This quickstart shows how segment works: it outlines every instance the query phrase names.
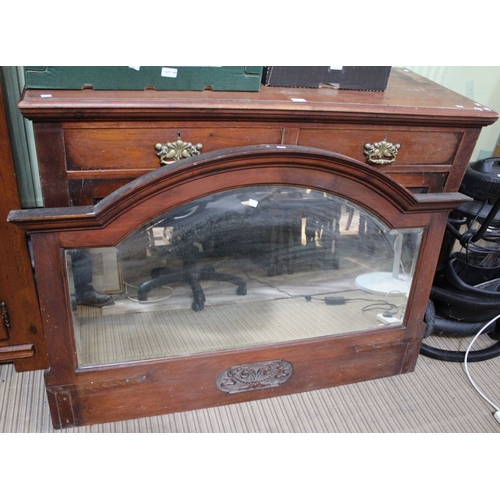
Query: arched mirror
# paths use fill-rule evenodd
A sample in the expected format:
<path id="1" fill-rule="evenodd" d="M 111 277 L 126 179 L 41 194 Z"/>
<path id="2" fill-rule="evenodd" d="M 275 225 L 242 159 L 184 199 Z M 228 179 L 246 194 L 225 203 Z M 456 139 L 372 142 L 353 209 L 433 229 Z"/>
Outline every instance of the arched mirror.
<path id="1" fill-rule="evenodd" d="M 73 326 L 77 336 L 79 366 L 89 366 L 194 354 L 370 330 L 403 323 L 423 229 L 390 229 L 376 216 L 356 204 L 321 190 L 287 186 L 255 186 L 219 192 L 191 201 L 149 220 L 115 246 L 90 249 L 67 249 L 68 289 L 71 293 Z M 99 292 L 113 296 L 113 302 L 100 307 L 77 300 L 79 290 L 91 281 Z"/>

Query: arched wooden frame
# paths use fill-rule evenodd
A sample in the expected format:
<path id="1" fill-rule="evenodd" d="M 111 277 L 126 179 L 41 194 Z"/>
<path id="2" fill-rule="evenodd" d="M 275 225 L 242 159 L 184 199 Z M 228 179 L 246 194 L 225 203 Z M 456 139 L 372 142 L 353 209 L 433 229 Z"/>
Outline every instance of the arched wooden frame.
<path id="1" fill-rule="evenodd" d="M 282 146 L 261 146 L 224 150 L 187 159 L 136 179 L 92 207 L 77 207 L 29 210 L 11 212 L 9 220 L 31 233 L 39 296 L 50 362 L 46 383 L 55 428 L 133 418 L 232 403 L 314 389 L 403 373 L 414 369 L 424 331 L 423 319 L 446 222 L 449 211 L 468 199 L 457 193 L 415 195 L 376 169 L 340 155 L 310 148 Z M 182 204 L 213 193 L 253 185 L 273 185 L 296 186 L 321 190 L 353 202 L 375 215 L 391 228 L 424 228 L 424 235 L 404 324 L 400 326 L 319 338 L 181 357 L 129 362 L 95 367 L 78 368 L 64 256 L 64 249 L 115 246 L 132 232 L 159 215 Z M 270 389 L 232 394 L 221 393 L 214 382 L 219 374 L 233 365 L 265 361 L 282 359 L 294 364 L 294 374 L 284 385 Z"/>

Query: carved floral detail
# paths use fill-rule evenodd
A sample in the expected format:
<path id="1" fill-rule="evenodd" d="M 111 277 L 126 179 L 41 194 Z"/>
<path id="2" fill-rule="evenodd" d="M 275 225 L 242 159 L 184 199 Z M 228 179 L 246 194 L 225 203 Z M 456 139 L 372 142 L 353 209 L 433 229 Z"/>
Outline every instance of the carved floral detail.
<path id="1" fill-rule="evenodd" d="M 273 361 L 263 362 L 234 366 L 220 374 L 217 380 L 217 387 L 222 391 L 232 393 L 249 391 L 279 386 L 288 380 L 293 372 L 293 366 L 289 362 L 282 360 L 275 360 Z"/>

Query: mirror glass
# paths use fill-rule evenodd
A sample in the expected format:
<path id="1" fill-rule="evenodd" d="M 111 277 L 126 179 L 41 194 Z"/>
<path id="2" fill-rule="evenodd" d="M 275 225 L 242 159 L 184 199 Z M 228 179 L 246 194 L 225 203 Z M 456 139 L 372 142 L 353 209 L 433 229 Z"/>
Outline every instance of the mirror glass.
<path id="1" fill-rule="evenodd" d="M 66 249 L 67 274 L 79 366 L 90 366 L 224 350 L 398 326 L 402 323 L 421 241 L 422 229 L 391 230 L 376 217 L 352 203 L 321 191 L 283 186 L 254 186 L 212 194 L 168 211 L 144 225 L 113 248 Z"/>

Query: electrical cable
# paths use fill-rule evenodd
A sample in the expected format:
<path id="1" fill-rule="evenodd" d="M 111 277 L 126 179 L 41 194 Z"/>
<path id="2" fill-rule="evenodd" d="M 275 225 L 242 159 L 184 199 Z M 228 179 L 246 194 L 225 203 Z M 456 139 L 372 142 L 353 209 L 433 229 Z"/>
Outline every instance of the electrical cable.
<path id="1" fill-rule="evenodd" d="M 166 296 L 155 299 L 149 299 L 146 301 L 139 300 L 134 298 L 129 295 L 128 291 L 128 287 L 137 289 L 140 287 L 132 285 L 126 282 L 124 282 L 125 288 L 125 294 L 127 298 L 127 299 L 133 302 L 143 304 L 147 304 L 159 302 L 163 301 L 167 299 L 172 295 L 173 291 L 174 290 L 170 287 L 160 287 L 163 289 L 167 289 L 171 292 L 166 295 Z"/>
<path id="2" fill-rule="evenodd" d="M 389 312 L 396 311 L 392 314 L 397 314 L 399 310 L 399 306 L 386 300 L 380 299 L 356 298 L 349 298 L 339 297 L 340 301 L 331 303 L 341 304 L 346 302 L 357 301 L 372 302 L 372 304 L 365 306 L 362 310 L 363 313 L 370 310 L 377 309 L 383 310 Z M 253 280 L 259 283 L 267 286 L 287 295 L 291 298 L 304 298 L 307 300 L 315 300 L 328 303 L 328 297 L 319 298 L 311 295 L 298 294 L 293 295 L 286 291 L 281 289 L 277 286 L 249 275 L 247 271 L 244 271 L 248 279 Z M 349 291 L 357 291 L 358 289 L 346 290 L 335 292 L 326 292 L 318 294 L 319 295 L 343 293 Z M 392 293 L 394 292 L 389 292 L 386 297 Z"/>
<path id="3" fill-rule="evenodd" d="M 490 226 L 495 217 L 500 209 L 500 196 L 496 201 L 494 205 L 493 205 L 484 221 L 482 223 L 479 230 L 473 235 L 470 241 L 474 243 L 482 239 L 484 235 Z"/>
<path id="4" fill-rule="evenodd" d="M 244 272 L 248 280 L 249 279 L 255 281 L 259 283 L 267 286 L 271 288 L 273 288 L 281 293 L 288 295 L 291 298 L 296 298 L 305 297 L 305 296 L 301 294 L 293 295 L 286 291 L 281 289 L 277 286 L 267 282 L 259 279 L 255 277 L 250 276 L 246 270 L 242 271 Z"/>
<path id="5" fill-rule="evenodd" d="M 467 364 L 469 353 L 473 345 L 479 336 L 494 322 L 500 319 L 500 313 L 482 327 L 472 340 L 465 354 L 464 363 L 464 368 L 469 380 L 472 385 L 483 399 L 491 405 L 495 410 L 493 414 L 496 420 L 500 422 L 500 408 L 489 399 L 480 389 L 474 381 L 471 376 Z"/>

